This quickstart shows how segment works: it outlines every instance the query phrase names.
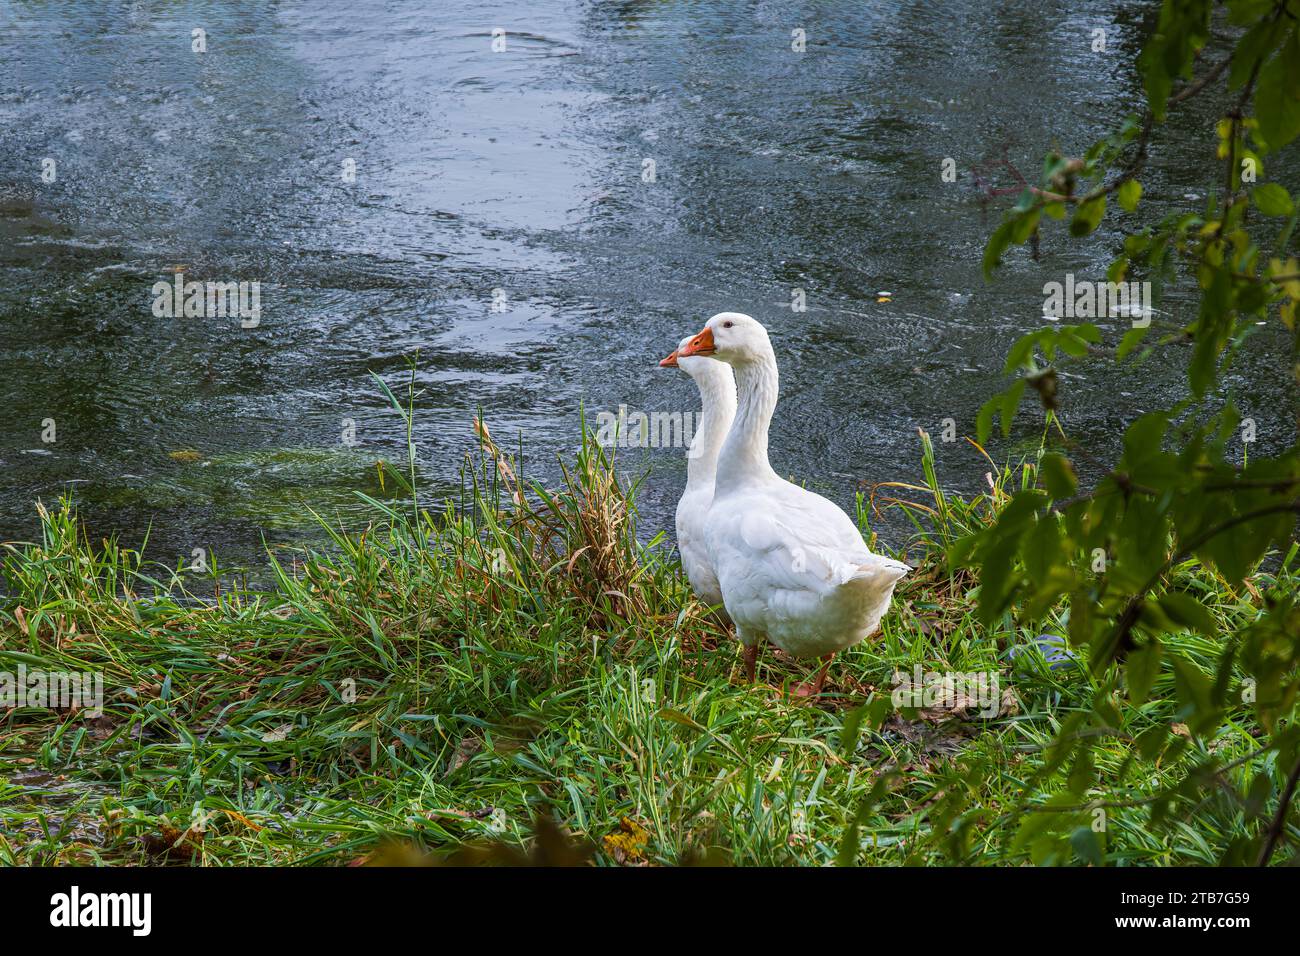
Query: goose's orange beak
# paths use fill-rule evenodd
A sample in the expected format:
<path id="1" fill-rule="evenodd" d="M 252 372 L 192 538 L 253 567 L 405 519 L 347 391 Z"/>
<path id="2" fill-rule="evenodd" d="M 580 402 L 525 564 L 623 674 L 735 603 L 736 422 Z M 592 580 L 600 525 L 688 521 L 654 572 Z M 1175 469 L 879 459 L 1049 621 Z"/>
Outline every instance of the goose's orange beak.
<path id="1" fill-rule="evenodd" d="M 678 367 L 678 351 L 675 350 L 659 362 L 659 367 Z"/>
<path id="2" fill-rule="evenodd" d="M 716 350 L 712 329 L 706 326 L 702 331 L 690 340 L 684 348 L 678 350 L 677 354 L 679 358 L 697 355 L 713 355 Z"/>

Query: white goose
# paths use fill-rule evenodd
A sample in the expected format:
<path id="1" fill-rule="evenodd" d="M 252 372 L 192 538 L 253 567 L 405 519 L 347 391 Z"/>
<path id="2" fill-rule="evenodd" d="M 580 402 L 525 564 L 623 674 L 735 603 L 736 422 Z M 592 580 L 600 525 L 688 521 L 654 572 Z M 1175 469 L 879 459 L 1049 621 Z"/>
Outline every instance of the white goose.
<path id="1" fill-rule="evenodd" d="M 794 657 L 821 657 L 826 661 L 812 684 L 795 688 L 801 696 L 819 694 L 833 654 L 873 635 L 888 608 L 895 585 L 910 569 L 907 565 L 869 551 L 854 521 L 829 500 L 780 478 L 770 466 L 767 455 L 769 424 L 778 399 L 778 371 L 767 330 L 753 318 L 739 313 L 719 313 L 677 353 L 679 360 L 710 355 L 734 368 L 739 408 L 718 460 L 713 503 L 705 521 L 705 545 L 720 586 L 724 604 L 745 647 L 746 669 L 752 681 L 758 646 L 764 638 Z"/>
<path id="2" fill-rule="evenodd" d="M 716 608 L 725 619 L 722 594 L 704 544 L 704 521 L 714 494 L 714 481 L 719 453 L 736 413 L 736 387 L 731 367 L 723 363 L 704 356 L 681 358 L 678 351 L 674 351 L 659 363 L 661 367 L 678 367 L 695 381 L 701 400 L 701 416 L 687 455 L 687 480 L 685 489 L 676 509 L 677 542 L 684 571 L 695 593 L 703 603 Z M 686 337 L 679 345 L 685 347 L 692 337 Z"/>

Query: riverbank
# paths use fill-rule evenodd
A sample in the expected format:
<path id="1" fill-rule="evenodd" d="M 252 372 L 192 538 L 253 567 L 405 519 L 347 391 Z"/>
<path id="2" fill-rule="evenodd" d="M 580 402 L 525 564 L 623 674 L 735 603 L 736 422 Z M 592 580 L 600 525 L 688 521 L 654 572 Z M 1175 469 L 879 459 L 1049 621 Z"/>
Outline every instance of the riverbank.
<path id="1" fill-rule="evenodd" d="M 1202 864 L 1220 862 L 1238 836 L 1264 826 L 1268 795 L 1254 814 L 1226 800 L 1201 800 L 1167 830 L 1148 826 L 1159 792 L 1208 759 L 1237 786 L 1264 770 L 1254 716 L 1244 709 L 1199 735 L 1180 724 L 1174 671 L 1166 662 L 1143 706 L 1097 700 L 1085 666 L 1036 630 L 1064 631 L 1058 619 L 1030 629 L 1005 620 L 989 632 L 975 622 L 976 580 L 945 565 L 944 546 L 987 521 L 1034 468 L 992 468 L 989 494 L 961 502 L 939 492 L 928 442 L 917 486 L 876 489 L 875 506 L 904 494 L 918 534 L 904 555 L 918 568 L 900 587 L 878 641 L 840 656 L 821 701 L 804 705 L 787 694 L 809 669 L 765 649 L 756 686 L 745 684 L 737 646 L 694 601 L 663 536 L 638 541 L 635 491 L 592 439 L 566 465 L 559 489 L 519 488 L 510 461 L 482 431 L 483 454 L 466 470 L 464 499 L 434 513 L 372 500 L 376 521 L 360 536 L 335 535 L 331 549 L 271 562 L 276 586 L 255 591 L 221 574 L 174 573 L 108 541 L 87 541 L 69 504 L 41 511 L 43 542 L 7 548 L 2 561 L 7 598 L 0 613 L 0 669 L 103 674 L 102 713 L 0 708 L 0 862 L 23 864 L 342 864 L 444 858 L 453 853 L 621 864 L 1025 863 Z M 1050 740 L 1072 716 L 1109 706 L 1115 713 L 1114 735 L 1092 748 L 1082 800 L 1052 775 Z M 1217 596 L 1211 610 L 1225 635 L 1251 622 L 1276 575 L 1258 573 L 1235 595 L 1190 562 L 1176 570 L 1180 585 Z M 1212 680 L 1219 645 L 1191 634 L 1167 634 L 1166 645 Z M 1164 726 L 1172 745 L 1151 756 L 1142 751 L 1143 732 Z M 538 816 L 556 823 L 573 846 L 533 838 Z M 870 501 L 858 513 L 869 541 Z"/>

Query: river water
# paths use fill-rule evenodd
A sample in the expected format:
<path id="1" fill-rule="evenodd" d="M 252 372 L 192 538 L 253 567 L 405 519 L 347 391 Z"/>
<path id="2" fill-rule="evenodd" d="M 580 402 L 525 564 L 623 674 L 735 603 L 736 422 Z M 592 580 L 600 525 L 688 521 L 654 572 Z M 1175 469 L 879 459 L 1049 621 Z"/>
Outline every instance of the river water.
<path id="1" fill-rule="evenodd" d="M 310 508 L 354 522 L 366 513 L 355 491 L 381 495 L 374 462 L 404 459 L 403 428 L 371 374 L 399 390 L 414 368 L 419 477 L 430 500 L 455 490 L 477 409 L 505 445 L 523 436 L 527 471 L 545 479 L 576 444 L 580 411 L 692 411 L 692 383 L 656 362 L 717 310 L 748 311 L 769 326 L 781 365 L 783 393 L 771 436 L 774 466 L 845 504 L 864 483 L 919 476 L 918 426 L 938 435 L 949 417 L 967 434 L 1015 336 L 1041 324 L 1044 282 L 1100 278 L 1120 239 L 1117 218 L 1084 242 L 1048 235 L 1036 262 L 1017 250 L 991 285 L 980 278 L 980 250 L 1011 196 L 988 203 L 972 172 L 1005 159 L 1031 177 L 1051 145 L 1077 153 L 1141 103 L 1131 64 L 1153 4 L 1040 0 L 924 2 L 668 2 L 11 2 L 0 3 L 0 540 L 30 538 L 37 530 L 33 502 L 72 493 L 93 536 L 115 533 L 173 565 L 199 546 L 225 560 L 259 562 L 263 546 L 312 538 Z M 1182 355 L 1173 350 L 1137 370 L 1096 369 L 1062 383 L 1068 430 L 1103 455 L 1116 449 L 1124 424 L 1177 392 Z M 1144 210 L 1203 197 L 1218 175 L 1211 145 L 1194 139 L 1211 106 L 1196 103 L 1159 135 L 1145 179 Z M 181 271 L 186 281 L 259 282 L 260 318 L 155 315 L 153 286 Z M 1258 422 L 1260 448 L 1284 446 L 1292 435 L 1293 405 L 1270 365 L 1237 367 L 1228 383 Z M 685 471 L 681 448 L 620 451 L 630 473 L 650 469 L 640 501 L 646 534 L 668 526 Z M 967 444 L 939 444 L 940 473 L 954 490 L 977 490 L 987 466 Z M 1039 431 L 1031 416 L 991 452 L 1001 459 L 1030 448 Z M 1158 320 L 1179 321 L 1186 292 L 1162 301 Z M 1113 344 L 1130 320 L 1099 320 Z M 1003 187 L 1014 181 L 1004 167 L 983 175 Z"/>

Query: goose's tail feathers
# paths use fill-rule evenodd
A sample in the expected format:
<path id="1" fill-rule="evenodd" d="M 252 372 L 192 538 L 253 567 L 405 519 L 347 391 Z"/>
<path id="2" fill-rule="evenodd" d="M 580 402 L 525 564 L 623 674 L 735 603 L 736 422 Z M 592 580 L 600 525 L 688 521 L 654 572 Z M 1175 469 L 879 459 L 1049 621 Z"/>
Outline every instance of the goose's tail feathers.
<path id="1" fill-rule="evenodd" d="M 864 586 L 872 590 L 887 591 L 913 569 L 905 563 L 881 556 L 875 556 L 853 568 L 844 582 Z"/>

